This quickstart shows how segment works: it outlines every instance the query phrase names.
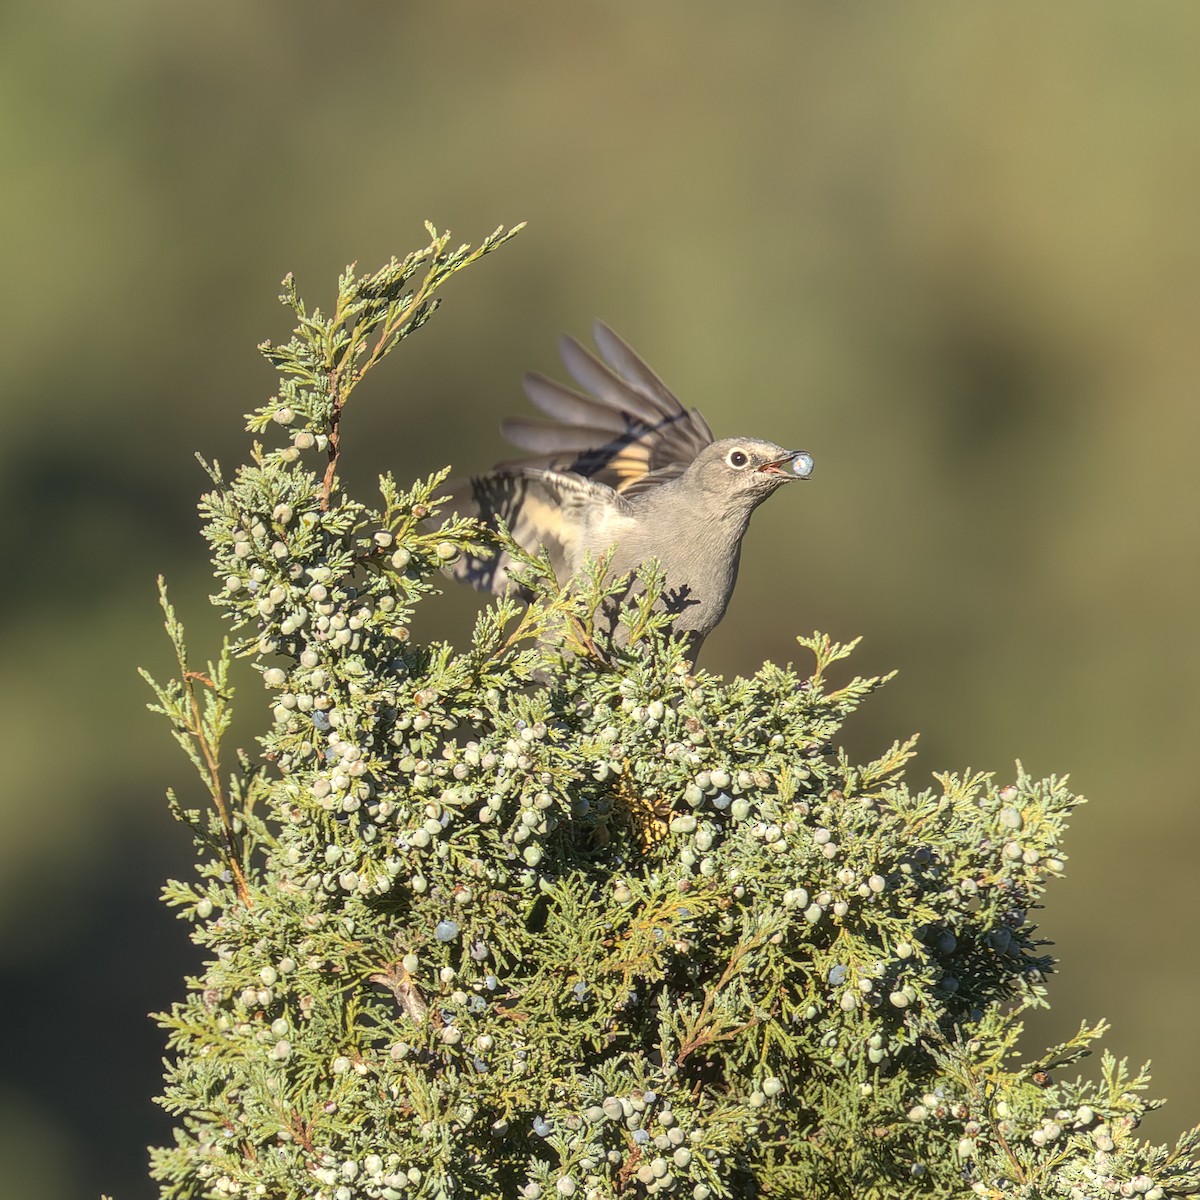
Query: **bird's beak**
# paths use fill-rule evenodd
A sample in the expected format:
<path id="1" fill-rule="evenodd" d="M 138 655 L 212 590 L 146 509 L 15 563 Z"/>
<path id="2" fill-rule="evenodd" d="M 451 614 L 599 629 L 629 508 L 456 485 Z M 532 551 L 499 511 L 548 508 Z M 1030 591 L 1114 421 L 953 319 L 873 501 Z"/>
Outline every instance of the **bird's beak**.
<path id="1" fill-rule="evenodd" d="M 810 454 L 801 450 L 794 450 L 779 459 L 762 465 L 758 470 L 765 473 L 780 475 L 787 479 L 806 479 L 811 476 L 814 466 L 814 460 Z"/>

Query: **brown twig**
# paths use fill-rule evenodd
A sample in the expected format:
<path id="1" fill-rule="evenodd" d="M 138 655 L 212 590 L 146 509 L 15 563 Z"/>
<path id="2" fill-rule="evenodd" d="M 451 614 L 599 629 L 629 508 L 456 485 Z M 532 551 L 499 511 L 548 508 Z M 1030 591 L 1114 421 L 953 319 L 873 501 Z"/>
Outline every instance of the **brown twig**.
<path id="1" fill-rule="evenodd" d="M 205 734 L 200 707 L 193 684 L 198 681 L 215 690 L 213 682 L 201 673 L 184 670 L 183 674 L 188 700 L 190 720 L 187 730 L 199 746 L 209 778 L 209 789 L 220 820 L 226 845 L 226 853 L 238 897 L 247 908 L 252 908 L 253 904 L 240 860 L 240 849 L 221 782 L 220 767 L 216 751 Z"/>
<path id="2" fill-rule="evenodd" d="M 700 1012 L 694 1021 L 689 1023 L 690 1033 L 688 1040 L 682 1044 L 676 1056 L 676 1063 L 681 1064 L 693 1052 L 703 1046 L 732 1038 L 760 1023 L 759 1018 L 753 1018 L 739 1026 L 723 1032 L 711 1032 L 700 1028 L 710 1019 L 716 997 L 731 980 L 740 968 L 741 960 L 764 941 L 760 935 L 747 942 L 736 946 L 720 978 L 712 989 L 706 992 Z"/>
<path id="3" fill-rule="evenodd" d="M 352 370 L 349 387 L 343 387 L 343 376 L 347 367 L 352 363 L 356 347 L 353 340 L 339 367 L 330 366 L 330 383 L 332 407 L 328 437 L 328 462 L 322 484 L 321 510 L 327 512 L 333 487 L 340 450 L 340 420 L 348 393 L 389 350 L 388 344 L 396 333 L 418 310 L 431 290 L 434 272 L 432 267 L 409 303 L 402 311 L 390 320 L 385 320 L 378 339 L 368 358 L 359 368 Z M 335 315 L 335 323 L 340 315 L 340 310 Z"/>
<path id="4" fill-rule="evenodd" d="M 340 451 L 340 421 L 344 400 L 339 385 L 338 377 L 335 376 L 331 385 L 334 390 L 332 411 L 328 436 L 328 461 L 322 485 L 321 510 L 327 512 L 335 477 L 338 458 Z"/>
<path id="5" fill-rule="evenodd" d="M 369 976 L 370 981 L 382 985 L 391 991 L 398 1004 L 414 1024 L 421 1024 L 428 1010 L 428 1004 L 407 970 L 399 963 L 390 963 L 382 971 L 374 973 Z"/>
<path id="6" fill-rule="evenodd" d="M 315 1153 L 315 1148 L 309 1133 L 309 1124 L 303 1120 L 298 1110 L 293 1107 L 290 1111 L 289 1131 L 305 1151 L 309 1153 Z"/>

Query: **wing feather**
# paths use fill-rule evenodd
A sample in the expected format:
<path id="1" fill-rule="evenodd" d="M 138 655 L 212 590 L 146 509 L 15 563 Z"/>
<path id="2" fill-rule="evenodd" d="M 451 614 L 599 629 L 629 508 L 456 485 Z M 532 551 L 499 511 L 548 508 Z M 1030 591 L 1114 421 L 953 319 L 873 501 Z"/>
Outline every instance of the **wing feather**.
<path id="1" fill-rule="evenodd" d="M 596 320 L 593 326 L 593 336 L 602 359 L 620 377 L 639 392 L 653 399 L 662 415 L 673 415 L 682 409 L 679 401 L 661 379 L 629 345 L 604 322 Z"/>
<path id="2" fill-rule="evenodd" d="M 499 470 L 450 482 L 445 490 L 450 499 L 443 512 L 475 517 L 495 531 L 503 521 L 518 545 L 535 554 L 544 546 L 559 582 L 565 582 L 573 571 L 588 528 L 609 513 L 624 514 L 627 505 L 610 487 L 580 477 L 535 469 Z M 481 590 L 499 594 L 514 593 L 528 599 L 527 591 L 510 577 L 511 557 L 507 552 L 500 551 L 489 557 L 462 556 L 449 570 L 454 578 Z"/>
<path id="3" fill-rule="evenodd" d="M 505 436 L 519 448 L 533 455 L 501 465 L 506 470 L 533 468 L 578 475 L 621 491 L 646 491 L 680 475 L 702 449 L 714 440 L 710 427 L 697 409 L 686 410 L 654 371 L 609 326 L 597 321 L 594 332 L 600 359 L 571 337 L 560 338 L 560 351 L 569 374 L 589 395 L 535 373 L 525 377 L 524 385 L 531 402 L 551 421 L 515 417 L 501 424 Z"/>
<path id="4" fill-rule="evenodd" d="M 564 335 L 559 342 L 560 354 L 569 374 L 579 385 L 592 393 L 605 405 L 618 412 L 651 426 L 674 413 L 672 407 L 661 403 L 635 389 L 573 338 Z M 673 409 L 680 408 L 677 401 Z"/>
<path id="5" fill-rule="evenodd" d="M 619 411 L 595 399 L 577 392 L 558 382 L 537 373 L 528 373 L 523 379 L 524 389 L 531 402 L 546 416 L 568 424 L 603 428 L 616 435 L 626 432 L 628 425 L 626 417 Z"/>

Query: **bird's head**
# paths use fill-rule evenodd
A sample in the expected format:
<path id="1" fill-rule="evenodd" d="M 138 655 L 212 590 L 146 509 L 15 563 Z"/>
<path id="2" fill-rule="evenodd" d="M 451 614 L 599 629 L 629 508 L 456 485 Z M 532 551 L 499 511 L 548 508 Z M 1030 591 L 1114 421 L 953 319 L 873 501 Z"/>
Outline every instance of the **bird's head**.
<path id="1" fill-rule="evenodd" d="M 750 438 L 725 438 L 709 444 L 694 459 L 688 471 L 702 490 L 716 499 L 720 498 L 737 508 L 753 508 L 785 483 L 808 478 L 813 471 L 813 459 L 806 451 L 789 450 L 769 441 Z"/>

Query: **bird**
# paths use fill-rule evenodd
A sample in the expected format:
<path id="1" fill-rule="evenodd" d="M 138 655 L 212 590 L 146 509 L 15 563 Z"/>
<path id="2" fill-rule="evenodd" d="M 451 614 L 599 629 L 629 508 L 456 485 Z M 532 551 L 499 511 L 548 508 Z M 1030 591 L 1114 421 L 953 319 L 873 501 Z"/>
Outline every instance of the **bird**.
<path id="1" fill-rule="evenodd" d="M 672 633 L 684 639 L 693 664 L 705 639 L 725 615 L 738 575 L 742 540 L 756 508 L 783 485 L 811 477 L 814 459 L 807 451 L 787 449 L 771 441 L 750 437 L 717 438 L 697 409 L 687 409 L 637 353 L 605 323 L 596 320 L 593 333 L 599 358 L 568 334 L 559 338 L 560 355 L 579 391 L 539 373 L 528 373 L 522 382 L 529 400 L 546 418 L 514 416 L 500 422 L 504 437 L 529 456 L 498 463 L 491 471 L 450 483 L 447 511 L 478 518 L 494 531 L 502 521 L 518 545 L 532 554 L 544 549 L 560 584 L 572 579 L 588 561 L 610 553 L 609 577 L 632 575 L 653 558 L 665 578 L 658 606 L 669 614 Z M 451 569 L 452 576 L 482 591 L 530 599 L 529 591 L 511 576 L 512 558 L 501 549 L 489 557 L 463 555 Z M 610 633 L 620 641 L 619 601 L 606 607 Z"/>

